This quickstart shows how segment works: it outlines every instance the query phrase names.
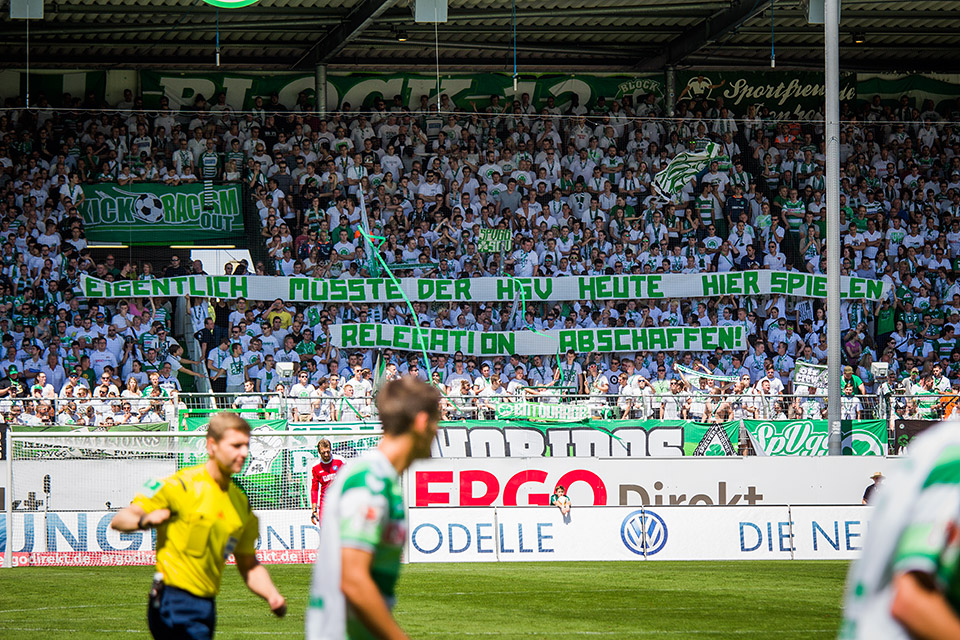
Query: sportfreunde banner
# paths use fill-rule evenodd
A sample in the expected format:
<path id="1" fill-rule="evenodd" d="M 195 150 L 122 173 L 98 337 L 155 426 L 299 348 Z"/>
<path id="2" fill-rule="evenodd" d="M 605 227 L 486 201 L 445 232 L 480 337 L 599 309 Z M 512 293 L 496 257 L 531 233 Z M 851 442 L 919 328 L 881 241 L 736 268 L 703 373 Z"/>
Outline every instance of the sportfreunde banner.
<path id="1" fill-rule="evenodd" d="M 616 300 L 718 297 L 728 295 L 780 295 L 810 298 L 827 298 L 826 276 L 794 272 L 756 270 L 739 272 L 694 274 L 652 274 L 588 276 L 574 276 L 554 278 L 519 278 L 433 279 L 401 278 L 398 285 L 388 278 L 328 279 L 297 277 L 246 276 L 189 276 L 138 281 L 110 282 L 82 275 L 80 285 L 84 296 L 90 298 L 120 298 L 132 296 L 192 296 L 273 300 L 280 298 L 288 302 L 383 303 L 411 301 L 436 302 L 511 302 L 522 298 L 528 302 L 546 302 L 576 300 Z M 889 286 L 880 280 L 843 276 L 841 284 L 841 296 L 847 299 L 880 300 L 889 292 Z"/>
<path id="2" fill-rule="evenodd" d="M 333 346 L 344 349 L 386 348 L 448 354 L 458 352 L 482 357 L 545 354 L 565 352 L 569 349 L 582 353 L 596 352 L 679 351 L 711 351 L 717 349 L 741 351 L 747 348 L 747 340 L 742 326 L 579 329 L 540 332 L 522 331 L 488 332 L 414 327 L 367 323 L 361 324 L 334 325 L 329 328 Z"/>
<path id="3" fill-rule="evenodd" d="M 548 424 L 517 420 L 494 420 L 490 421 L 463 421 L 441 422 L 437 437 L 433 443 L 433 456 L 445 458 L 500 457 L 522 458 L 526 457 L 659 458 L 694 456 L 736 456 L 739 440 L 739 420 L 720 424 L 705 424 L 676 420 L 646 420 L 586 421 L 582 423 Z"/>
<path id="4" fill-rule="evenodd" d="M 767 421 L 744 420 L 744 427 L 758 456 L 826 456 L 829 452 L 829 429 L 827 420 Z M 875 456 L 885 456 L 887 449 L 887 423 L 883 420 L 861 420 L 857 421 L 842 421 L 841 426 L 842 448 L 843 455 Z"/>
<path id="5" fill-rule="evenodd" d="M 83 218 L 86 238 L 91 241 L 121 241 L 127 244 L 181 243 L 197 240 L 223 239 L 240 236 L 244 233 L 241 199 L 241 189 L 239 184 L 214 185 L 211 208 L 204 208 L 204 189 L 201 183 L 174 186 L 141 183 L 124 186 L 110 183 L 83 185 L 84 201 L 77 207 Z"/>

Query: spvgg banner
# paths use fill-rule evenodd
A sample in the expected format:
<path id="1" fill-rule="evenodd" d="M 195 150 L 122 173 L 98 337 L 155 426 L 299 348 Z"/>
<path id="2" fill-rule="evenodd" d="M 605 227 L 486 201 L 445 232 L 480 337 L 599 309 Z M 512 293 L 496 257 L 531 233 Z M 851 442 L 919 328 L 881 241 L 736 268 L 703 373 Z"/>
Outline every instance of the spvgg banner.
<path id="1" fill-rule="evenodd" d="M 747 342 L 742 326 L 579 329 L 539 332 L 523 331 L 486 332 L 449 329 L 439 329 L 366 323 L 358 324 L 334 325 L 330 327 L 331 343 L 338 348 L 347 349 L 386 348 L 449 354 L 458 352 L 481 357 L 548 354 L 573 350 L 582 353 L 597 352 L 601 353 L 651 351 L 711 351 L 717 349 L 741 351 L 747 348 Z"/>
<path id="2" fill-rule="evenodd" d="M 508 74 L 444 74 L 440 79 L 440 92 L 448 95 L 456 107 L 472 111 L 474 103 L 479 109 L 488 106 L 492 96 L 499 96 L 502 105 L 527 92 L 533 104 L 544 104 L 549 96 L 555 98 L 556 106 L 563 108 L 575 94 L 582 105 L 593 105 L 600 96 L 615 100 L 631 95 L 635 103 L 642 102 L 651 92 L 659 101 L 663 95 L 663 74 L 628 74 L 612 75 L 524 74 L 514 91 L 514 78 Z M 266 97 L 277 92 L 281 104 L 292 107 L 296 104 L 300 91 L 312 98 L 315 90 L 315 74 L 217 74 L 140 71 L 145 107 L 158 107 L 160 97 L 167 97 L 172 108 L 191 107 L 199 94 L 213 103 L 216 94 L 224 92 L 228 105 L 234 109 L 252 109 L 256 96 Z M 383 98 L 389 106 L 396 95 L 401 96 L 402 104 L 412 109 L 419 108 L 421 96 L 436 96 L 438 78 L 434 75 L 395 73 L 366 73 L 334 74 L 327 74 L 327 109 L 336 110 L 344 103 L 349 103 L 354 110 L 372 106 L 375 98 Z"/>
<path id="3" fill-rule="evenodd" d="M 243 297 L 254 300 L 273 300 L 279 297 L 285 301 L 315 303 L 401 303 L 407 300 L 429 302 L 511 302 L 523 299 L 529 302 L 544 302 L 578 300 L 614 300 L 718 297 L 732 295 L 754 296 L 776 294 L 793 297 L 826 298 L 826 277 L 821 275 L 762 270 L 709 274 L 651 274 L 559 277 L 555 278 L 504 278 L 492 277 L 471 279 L 377 278 L 327 279 L 322 278 L 253 276 L 190 276 L 134 281 L 111 282 L 81 275 L 81 288 L 87 298 L 119 298 L 133 296 L 156 296 Z M 841 280 L 841 298 L 879 301 L 889 293 L 890 286 L 879 280 L 844 276 Z"/>
<path id="4" fill-rule="evenodd" d="M 175 186 L 141 183 L 124 186 L 108 183 L 83 185 L 84 201 L 77 207 L 83 218 L 87 240 L 108 241 L 132 244 L 180 243 L 198 240 L 225 239 L 242 236 L 244 232 L 240 184 L 213 185 L 212 208 L 204 208 L 203 184 L 198 183 Z"/>
<path id="5" fill-rule="evenodd" d="M 554 457 L 623 458 L 662 458 L 692 456 L 736 456 L 739 439 L 739 421 L 733 421 L 718 425 L 676 421 L 596 421 L 575 425 L 547 425 L 524 421 L 459 421 L 442 423 L 432 447 L 434 456 L 446 458 Z"/>
<path id="6" fill-rule="evenodd" d="M 722 71 L 701 72 L 686 71 L 677 73 L 677 84 L 678 98 L 708 99 L 712 101 L 722 96 L 725 105 L 738 117 L 746 116 L 748 105 L 766 106 L 775 119 L 791 119 L 800 120 L 811 119 L 818 113 L 822 113 L 825 93 L 822 74 L 813 72 L 768 72 Z M 840 100 L 850 100 L 856 97 L 857 90 L 855 74 L 840 74 Z"/>
<path id="7" fill-rule="evenodd" d="M 826 456 L 829 452 L 829 429 L 827 420 L 769 421 L 744 420 L 744 426 L 757 454 L 763 456 Z M 842 452 L 844 456 L 885 456 L 887 451 L 887 422 L 882 420 L 860 420 L 841 422 Z"/>

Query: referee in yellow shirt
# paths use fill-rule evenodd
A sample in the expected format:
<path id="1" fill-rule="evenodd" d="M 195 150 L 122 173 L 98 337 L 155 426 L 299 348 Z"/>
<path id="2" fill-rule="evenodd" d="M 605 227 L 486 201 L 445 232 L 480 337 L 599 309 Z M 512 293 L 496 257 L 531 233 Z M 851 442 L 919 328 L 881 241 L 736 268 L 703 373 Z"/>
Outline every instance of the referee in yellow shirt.
<path id="1" fill-rule="evenodd" d="M 112 520 L 111 527 L 124 533 L 157 527 L 156 572 L 160 574 L 150 595 L 148 622 L 151 633 L 156 640 L 178 639 L 207 640 L 212 638 L 216 621 L 215 598 L 219 590 L 226 560 L 231 553 L 235 556 L 237 567 L 250 590 L 264 599 L 279 618 L 286 614 L 286 601 L 273 584 L 267 569 L 256 560 L 255 548 L 259 527 L 258 519 L 251 511 L 247 497 L 231 480 L 231 476 L 241 470 L 249 454 L 250 425 L 236 414 L 222 412 L 211 416 L 205 441 L 209 458 L 203 465 L 184 469 L 165 479 L 150 481 L 128 507 L 119 511 Z"/>

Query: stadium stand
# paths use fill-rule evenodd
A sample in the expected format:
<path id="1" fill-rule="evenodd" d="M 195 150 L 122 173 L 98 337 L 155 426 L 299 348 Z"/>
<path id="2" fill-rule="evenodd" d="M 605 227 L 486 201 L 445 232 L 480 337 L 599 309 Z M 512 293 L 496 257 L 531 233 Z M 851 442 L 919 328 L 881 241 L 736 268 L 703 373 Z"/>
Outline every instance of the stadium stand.
<path id="1" fill-rule="evenodd" d="M 382 258 L 398 276 L 454 278 L 717 272 L 760 269 L 826 273 L 823 121 L 782 122 L 752 108 L 736 114 L 722 100 L 681 99 L 670 119 L 655 100 L 604 99 L 562 111 L 551 102 L 533 105 L 527 95 L 499 107 L 458 111 L 447 98 L 415 110 L 381 100 L 359 112 L 346 104 L 323 120 L 303 100 L 287 107 L 274 97 L 252 112 L 235 113 L 217 96 L 197 99 L 189 110 L 146 110 L 131 91 L 121 104 L 104 105 L 64 94 L 59 108 L 18 109 L 10 98 L 0 118 L 0 233 L 3 237 L 0 318 L 3 351 L 0 408 L 13 423 L 102 425 L 175 419 L 183 374 L 212 375 L 215 390 L 259 394 L 284 393 L 290 418 L 302 421 L 354 421 L 370 417 L 378 359 L 372 352 L 340 352 L 329 342 L 330 325 L 355 322 L 412 324 L 408 306 L 361 304 L 307 306 L 281 302 L 189 300 L 201 362 L 186 361 L 170 322 L 175 301 L 130 298 L 119 303 L 78 298 L 74 293 L 81 272 L 111 280 L 205 273 L 201 264 L 182 265 L 178 255 L 125 264 L 87 245 L 77 206 L 89 182 L 190 184 L 215 163 L 218 180 L 244 183 L 248 209 L 262 224 L 254 265 L 240 264 L 235 272 L 351 279 L 377 270 L 360 232 L 362 195 L 371 233 L 384 238 Z M 418 353 L 384 351 L 385 377 L 432 374 L 446 394 L 445 418 L 479 417 L 503 394 L 559 399 L 550 387 L 564 386 L 565 397 L 587 397 L 615 417 L 691 418 L 706 422 L 743 418 L 825 417 L 823 390 L 793 389 L 796 364 L 827 361 L 823 302 L 769 295 L 649 301 L 533 303 L 514 315 L 509 304 L 414 303 L 422 325 L 485 331 L 565 328 L 742 325 L 750 337 L 748 352 L 573 354 L 559 364 L 555 354 L 482 360 L 461 354 L 433 355 L 427 367 Z M 934 415 L 940 396 L 960 387 L 960 291 L 955 263 L 960 254 L 960 103 L 945 113 L 904 97 L 899 109 L 875 102 L 842 106 L 841 162 L 842 273 L 890 282 L 894 293 L 879 304 L 846 300 L 841 309 L 847 418 Z M 721 156 L 669 203 L 652 192 L 652 179 L 678 152 L 702 149 L 709 141 L 720 145 Z M 480 231 L 492 228 L 509 231 L 514 251 L 479 253 Z M 737 376 L 736 384 L 681 373 L 676 365 L 714 376 Z M 241 344 L 242 369 L 229 370 L 233 343 Z M 274 368 L 291 361 L 300 373 L 285 379 Z M 888 363 L 890 379 L 874 379 L 874 362 Z M 267 398 L 240 398 L 242 406 L 261 407 Z"/>

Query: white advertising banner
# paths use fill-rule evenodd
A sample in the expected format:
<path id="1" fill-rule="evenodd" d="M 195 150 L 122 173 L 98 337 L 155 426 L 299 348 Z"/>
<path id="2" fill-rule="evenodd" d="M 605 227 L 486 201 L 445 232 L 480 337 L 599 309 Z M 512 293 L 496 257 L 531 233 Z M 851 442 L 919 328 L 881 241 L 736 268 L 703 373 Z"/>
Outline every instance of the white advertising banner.
<path id="1" fill-rule="evenodd" d="M 407 556 L 410 562 L 437 562 L 622 560 L 851 559 L 858 555 L 866 534 L 870 508 L 857 506 L 830 506 L 788 507 L 783 505 L 716 507 L 663 506 L 591 507 L 575 505 L 566 518 L 553 507 L 411 508 Z M 14 566 L 102 566 L 151 565 L 155 560 L 156 531 L 122 534 L 109 528 L 114 511 L 88 512 L 15 512 L 8 531 L 5 514 L 0 514 L 0 561 L 9 530 L 12 536 Z M 261 523 L 256 555 L 263 563 L 288 564 L 313 563 L 319 541 L 319 528 L 310 523 L 308 510 L 256 511 Z"/>
<path id="2" fill-rule="evenodd" d="M 149 565 L 155 562 L 156 530 L 145 532 L 121 533 L 110 529 L 109 524 L 116 511 L 69 511 L 71 512 L 14 511 L 11 525 L 8 529 L 5 514 L 0 512 L 0 562 L 6 547 L 7 534 L 12 536 L 14 566 L 94 566 Z M 314 562 L 319 541 L 319 527 L 311 524 L 309 510 L 270 510 L 256 511 L 260 524 L 260 536 L 257 543 L 257 555 L 261 562 L 292 564 Z"/>
<path id="3" fill-rule="evenodd" d="M 405 474 L 407 504 L 414 507 L 485 506 L 545 506 L 556 485 L 565 486 L 574 506 L 709 506 L 713 505 L 748 506 L 771 504 L 813 504 L 820 505 L 859 504 L 872 474 L 879 470 L 887 476 L 897 460 L 876 457 L 866 458 L 849 456 L 820 458 L 785 457 L 638 459 L 546 458 L 435 458 L 418 461 Z"/>
<path id="4" fill-rule="evenodd" d="M 410 509 L 410 537 L 407 551 L 410 562 L 493 562 L 538 561 L 818 559 L 855 559 L 861 551 L 871 509 L 863 506 L 808 507 L 801 510 L 785 506 L 721 507 L 663 507 L 574 507 L 566 517 L 553 507 L 527 507 Z"/>

